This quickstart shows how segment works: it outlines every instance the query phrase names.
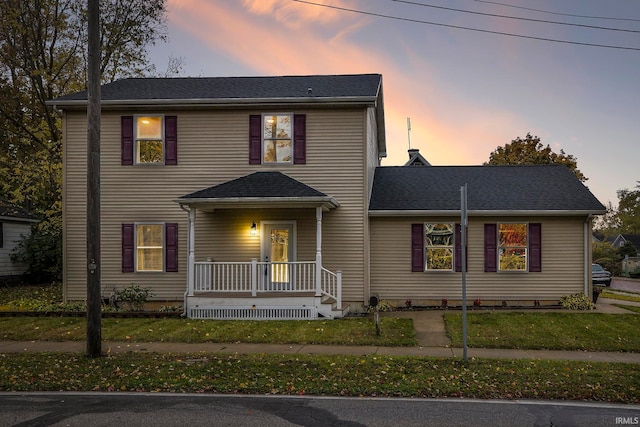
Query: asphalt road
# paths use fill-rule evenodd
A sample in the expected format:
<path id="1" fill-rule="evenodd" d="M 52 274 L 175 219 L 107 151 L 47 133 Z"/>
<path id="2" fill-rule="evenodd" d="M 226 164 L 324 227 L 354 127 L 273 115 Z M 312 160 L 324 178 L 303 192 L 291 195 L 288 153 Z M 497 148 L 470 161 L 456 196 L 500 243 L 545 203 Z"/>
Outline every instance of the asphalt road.
<path id="1" fill-rule="evenodd" d="M 599 426 L 638 425 L 640 421 L 640 405 L 621 405 L 574 402 L 520 401 L 488 401 L 461 399 L 424 399 L 305 397 L 123 393 L 0 393 L 0 426 L 80 426 L 84 427 L 107 426 L 217 426 L 383 426 Z"/>
<path id="2" fill-rule="evenodd" d="M 640 279 L 630 279 L 618 277 L 612 277 L 611 289 L 621 290 L 622 291 L 635 292 L 640 293 Z"/>

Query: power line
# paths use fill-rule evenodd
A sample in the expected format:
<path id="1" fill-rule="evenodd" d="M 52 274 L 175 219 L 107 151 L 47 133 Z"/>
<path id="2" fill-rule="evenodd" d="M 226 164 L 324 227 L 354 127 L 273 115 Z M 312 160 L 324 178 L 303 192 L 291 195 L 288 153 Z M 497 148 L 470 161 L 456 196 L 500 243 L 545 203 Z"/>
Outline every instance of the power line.
<path id="1" fill-rule="evenodd" d="M 539 19 L 519 17 L 507 15 L 503 15 L 471 11 L 467 10 L 434 5 L 411 1 L 403 0 L 390 0 L 400 3 L 408 4 L 412 5 L 451 11 L 486 16 L 534 22 L 570 26 L 611 31 L 627 32 L 632 33 L 640 33 L 640 30 L 635 30 L 616 28 L 582 24 L 553 21 Z"/>
<path id="2" fill-rule="evenodd" d="M 539 9 L 525 7 L 523 6 L 517 6 L 499 2 L 484 0 L 471 0 L 477 2 L 498 5 L 513 8 L 526 10 L 548 14 L 563 16 L 575 17 L 582 18 L 590 19 L 611 20 L 623 21 L 640 22 L 640 19 L 628 18 L 612 17 L 608 17 L 588 15 L 571 14 L 567 13 L 556 12 Z"/>
<path id="3" fill-rule="evenodd" d="M 495 31 L 441 23 L 387 15 L 330 5 L 322 4 L 304 0 L 293 0 L 291 1 L 310 5 L 355 13 L 382 18 L 431 25 L 457 29 L 505 36 L 542 41 L 566 44 L 615 49 L 636 51 L 640 51 L 640 48 L 620 46 L 581 42 L 571 41 L 524 35 Z"/>

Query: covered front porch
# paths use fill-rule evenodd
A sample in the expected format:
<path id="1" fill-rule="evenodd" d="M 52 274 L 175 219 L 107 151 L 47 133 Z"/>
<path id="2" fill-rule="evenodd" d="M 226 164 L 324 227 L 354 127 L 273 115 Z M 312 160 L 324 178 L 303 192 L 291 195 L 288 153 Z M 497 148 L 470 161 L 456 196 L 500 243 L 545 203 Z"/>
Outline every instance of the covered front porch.
<path id="1" fill-rule="evenodd" d="M 248 319 L 252 320 L 338 318 L 343 317 L 349 309 L 342 304 L 342 272 L 325 269 L 322 263 L 322 235 L 323 213 L 340 206 L 334 199 L 279 172 L 259 172 L 184 196 L 176 200 L 188 214 L 187 269 L 187 289 L 185 293 L 185 311 L 188 317 L 203 319 Z M 311 252 L 310 239 L 313 235 L 310 229 L 311 219 L 315 219 L 315 253 Z M 262 219 L 246 221 L 256 216 Z"/>

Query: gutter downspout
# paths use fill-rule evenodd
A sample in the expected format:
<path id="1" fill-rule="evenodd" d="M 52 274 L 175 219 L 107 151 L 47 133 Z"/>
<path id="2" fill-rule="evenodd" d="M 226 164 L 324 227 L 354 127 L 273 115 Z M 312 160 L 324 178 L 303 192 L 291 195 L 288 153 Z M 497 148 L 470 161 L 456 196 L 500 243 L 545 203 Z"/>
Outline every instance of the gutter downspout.
<path id="1" fill-rule="evenodd" d="M 590 233 L 590 229 L 592 214 L 588 214 L 587 218 L 584 223 L 584 294 L 588 297 L 590 296 L 589 291 L 590 266 L 591 262 Z"/>

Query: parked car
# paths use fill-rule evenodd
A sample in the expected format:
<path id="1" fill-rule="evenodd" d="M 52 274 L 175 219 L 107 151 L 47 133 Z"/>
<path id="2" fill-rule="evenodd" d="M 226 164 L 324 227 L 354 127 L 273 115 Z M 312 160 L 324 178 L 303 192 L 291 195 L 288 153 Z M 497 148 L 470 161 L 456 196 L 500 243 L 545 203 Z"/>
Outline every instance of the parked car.
<path id="1" fill-rule="evenodd" d="M 594 263 L 592 265 L 592 284 L 597 285 L 601 285 L 610 286 L 611 282 L 611 273 L 603 268 L 601 265 Z"/>

